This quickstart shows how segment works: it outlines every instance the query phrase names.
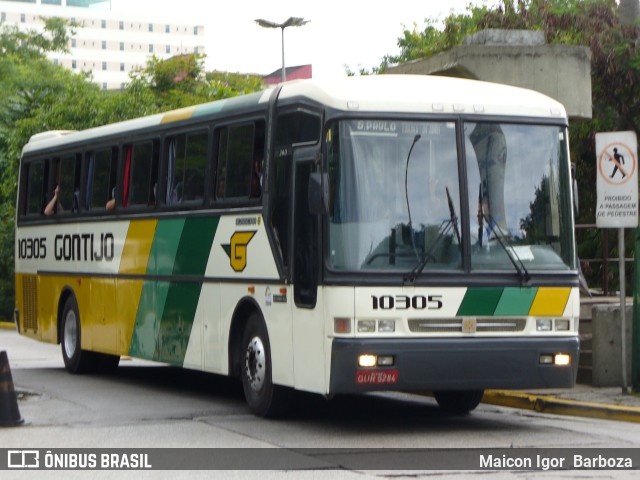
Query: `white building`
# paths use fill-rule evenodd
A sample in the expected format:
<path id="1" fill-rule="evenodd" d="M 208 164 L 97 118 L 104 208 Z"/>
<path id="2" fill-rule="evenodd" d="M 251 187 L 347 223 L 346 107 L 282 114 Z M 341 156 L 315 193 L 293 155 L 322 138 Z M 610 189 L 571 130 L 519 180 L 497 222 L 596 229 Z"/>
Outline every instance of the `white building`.
<path id="1" fill-rule="evenodd" d="M 75 20 L 82 26 L 72 38 L 69 47 L 70 53 L 64 54 L 56 52 L 49 55 L 52 61 L 76 72 L 87 71 L 92 73 L 94 81 L 106 89 L 120 88 L 128 79 L 129 72 L 136 67 L 145 66 L 148 59 L 154 56 L 163 59 L 178 55 L 192 53 L 204 53 L 204 27 L 199 25 L 177 24 L 155 16 L 153 12 L 144 15 L 110 11 L 110 0 L 0 0 L 0 20 L 7 25 L 17 25 L 20 29 L 41 31 L 44 24 L 40 17 L 61 17 Z"/>

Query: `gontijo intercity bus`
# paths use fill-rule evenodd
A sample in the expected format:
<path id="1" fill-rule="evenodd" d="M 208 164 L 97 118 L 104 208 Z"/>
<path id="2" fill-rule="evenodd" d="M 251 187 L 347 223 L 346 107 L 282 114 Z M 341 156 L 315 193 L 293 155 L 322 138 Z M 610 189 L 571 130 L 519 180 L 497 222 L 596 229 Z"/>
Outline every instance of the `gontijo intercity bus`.
<path id="1" fill-rule="evenodd" d="M 241 378 L 249 410 L 262 417 L 283 414 L 295 389 L 326 395 L 380 391 L 432 391 L 442 409 L 466 413 L 478 405 L 484 390 L 574 386 L 577 369 L 579 296 L 574 236 L 566 113 L 561 104 L 533 91 L 467 80 L 423 76 L 385 75 L 286 83 L 257 93 L 77 132 L 52 132 L 35 135 L 22 151 L 17 209 L 15 318 L 21 334 L 46 342 L 61 343 L 65 367 L 72 373 L 113 369 L 123 355 Z"/>

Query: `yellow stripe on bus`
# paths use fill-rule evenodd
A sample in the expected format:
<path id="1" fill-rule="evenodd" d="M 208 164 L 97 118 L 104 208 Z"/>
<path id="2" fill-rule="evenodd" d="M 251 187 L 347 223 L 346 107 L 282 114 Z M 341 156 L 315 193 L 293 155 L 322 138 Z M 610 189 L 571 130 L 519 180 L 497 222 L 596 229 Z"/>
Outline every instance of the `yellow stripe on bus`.
<path id="1" fill-rule="evenodd" d="M 141 275 L 146 273 L 150 253 L 157 224 L 157 219 L 149 220 L 132 221 L 129 226 L 120 264 L 119 274 L 137 274 Z"/>
<path id="2" fill-rule="evenodd" d="M 135 323 L 136 316 L 144 283 L 143 279 L 118 279 L 117 299 L 110 314 L 118 321 L 117 330 L 118 334 L 115 340 L 117 353 L 125 356 L 128 352 Z M 119 274 L 127 274 L 144 275 L 146 272 L 157 224 L 157 219 L 148 220 L 132 221 L 129 226 L 120 264 Z"/>
<path id="3" fill-rule="evenodd" d="M 187 107 L 169 112 L 164 115 L 160 123 L 163 124 L 190 119 L 195 111 L 195 106 L 190 106 L 192 107 Z"/>
<path id="4" fill-rule="evenodd" d="M 532 316 L 560 316 L 564 313 L 571 291 L 571 287 L 540 287 L 532 304 L 529 313 Z"/>

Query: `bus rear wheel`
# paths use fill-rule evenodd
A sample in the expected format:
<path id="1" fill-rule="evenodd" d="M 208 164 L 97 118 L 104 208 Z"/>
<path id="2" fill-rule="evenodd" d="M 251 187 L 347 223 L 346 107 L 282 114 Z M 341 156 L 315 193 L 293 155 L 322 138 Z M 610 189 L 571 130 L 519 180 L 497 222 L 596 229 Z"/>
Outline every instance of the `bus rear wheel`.
<path id="1" fill-rule="evenodd" d="M 265 417 L 276 417 L 284 415 L 290 406 L 291 390 L 285 387 L 272 384 L 272 368 L 270 347 L 268 335 L 264 322 L 258 313 L 254 312 L 249 316 L 244 330 L 240 355 L 241 377 L 245 398 L 251 412 L 258 416 Z"/>
<path id="2" fill-rule="evenodd" d="M 66 301 L 63 310 L 62 318 L 61 341 L 62 354 L 66 370 L 73 374 L 88 373 L 110 373 L 116 369 L 120 360 L 120 356 L 87 351 L 81 349 L 81 327 L 79 311 L 75 297 L 72 294 Z"/>
<path id="3" fill-rule="evenodd" d="M 90 352 L 81 350 L 81 326 L 79 313 L 76 298 L 72 295 L 67 298 L 64 306 L 62 316 L 61 341 L 61 346 L 63 358 L 66 370 L 73 374 L 84 373 L 90 370 L 94 363 Z"/>
<path id="4" fill-rule="evenodd" d="M 467 414 L 478 406 L 482 399 L 485 390 L 471 390 L 469 391 L 440 391 L 432 392 L 440 408 L 446 412 L 449 413 L 458 415 Z"/>

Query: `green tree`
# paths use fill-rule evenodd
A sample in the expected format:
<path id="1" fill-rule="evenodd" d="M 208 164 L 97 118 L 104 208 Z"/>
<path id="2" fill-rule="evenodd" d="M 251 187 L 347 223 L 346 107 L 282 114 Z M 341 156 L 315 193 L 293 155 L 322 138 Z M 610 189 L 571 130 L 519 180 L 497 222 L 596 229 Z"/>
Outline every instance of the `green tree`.
<path id="1" fill-rule="evenodd" d="M 264 86 L 261 77 L 257 76 L 236 74 L 221 72 L 213 72 L 205 73 L 204 68 L 205 55 L 193 54 L 186 54 L 162 60 L 154 56 L 145 67 L 134 71 L 131 76 L 131 81 L 127 86 L 127 91 L 133 90 L 142 91 L 147 90 L 155 99 L 156 106 L 159 111 L 184 107 L 262 90 Z"/>
<path id="2" fill-rule="evenodd" d="M 260 77 L 214 72 L 205 74 L 203 66 L 204 57 L 200 55 L 183 55 L 165 61 L 153 57 L 145 68 L 134 71 L 123 91 L 104 91 L 92 82 L 88 74 L 76 74 L 48 61 L 45 54 L 55 51 L 65 51 L 77 24 L 56 18 L 44 20 L 46 26 L 42 32 L 22 32 L 15 28 L 0 25 L 0 91 L 4 92 L 0 99 L 0 318 L 11 318 L 14 302 L 14 227 L 16 188 L 19 162 L 22 148 L 34 134 L 50 130 L 79 130 L 205 102 L 260 90 L 264 87 Z"/>

